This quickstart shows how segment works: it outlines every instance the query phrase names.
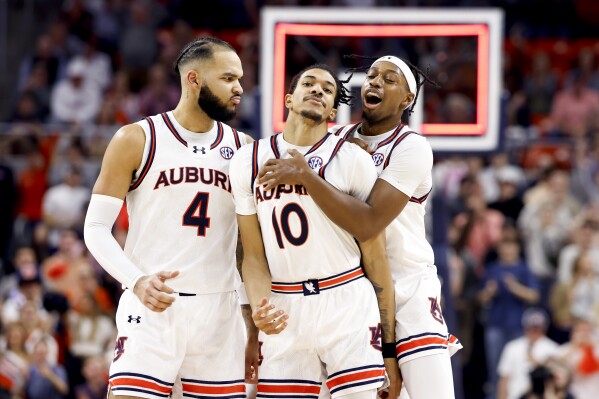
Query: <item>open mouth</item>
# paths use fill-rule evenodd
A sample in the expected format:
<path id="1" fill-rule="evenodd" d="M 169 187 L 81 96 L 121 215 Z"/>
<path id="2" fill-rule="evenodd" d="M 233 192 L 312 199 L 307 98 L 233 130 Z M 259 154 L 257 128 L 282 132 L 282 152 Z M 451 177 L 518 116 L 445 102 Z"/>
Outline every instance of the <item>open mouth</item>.
<path id="1" fill-rule="evenodd" d="M 373 93 L 367 93 L 365 97 L 365 103 L 369 105 L 376 105 L 382 102 L 382 99 L 377 95 Z"/>

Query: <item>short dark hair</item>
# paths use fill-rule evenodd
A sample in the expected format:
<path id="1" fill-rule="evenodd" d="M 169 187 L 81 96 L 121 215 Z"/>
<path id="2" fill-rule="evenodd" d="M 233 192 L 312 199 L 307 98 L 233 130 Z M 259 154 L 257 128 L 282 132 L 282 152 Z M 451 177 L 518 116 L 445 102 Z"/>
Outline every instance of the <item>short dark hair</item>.
<path id="1" fill-rule="evenodd" d="M 332 76 L 335 81 L 336 87 L 336 92 L 333 107 L 336 109 L 340 103 L 347 104 L 351 104 L 352 96 L 349 90 L 345 86 L 349 79 L 344 81 L 339 79 L 336 74 L 331 67 L 325 64 L 314 64 L 305 68 L 299 72 L 292 78 L 288 92 L 288 94 L 293 94 L 302 75 L 307 71 L 313 69 L 319 69 L 323 70 L 327 72 Z"/>
<path id="2" fill-rule="evenodd" d="M 234 47 L 229 43 L 220 39 L 212 37 L 203 37 L 194 40 L 184 47 L 184 48 L 180 53 L 174 65 L 174 69 L 177 75 L 180 76 L 180 66 L 192 60 L 201 60 L 214 58 L 213 57 L 216 47 L 220 47 L 235 52 Z"/>

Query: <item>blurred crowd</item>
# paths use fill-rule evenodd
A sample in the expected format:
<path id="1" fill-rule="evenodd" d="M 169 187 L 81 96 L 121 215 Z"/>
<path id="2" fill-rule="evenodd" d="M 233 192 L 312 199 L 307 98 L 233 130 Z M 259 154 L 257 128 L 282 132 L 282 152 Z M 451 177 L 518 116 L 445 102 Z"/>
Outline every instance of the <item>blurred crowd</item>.
<path id="1" fill-rule="evenodd" d="M 224 16 L 218 21 L 201 12 L 200 2 L 147 0 L 70 0 L 46 26 L 28 55 L 20 61 L 11 114 L 0 129 L 0 332 L 0 398 L 104 398 L 116 332 L 112 316 L 121 290 L 87 252 L 82 240 L 83 218 L 106 145 L 119 126 L 174 108 L 179 98 L 179 85 L 170 69 L 183 45 L 199 35 L 215 35 L 231 42 L 239 52 L 244 68 L 244 97 L 233 126 L 259 137 L 258 107 L 259 103 L 259 7 L 265 5 L 394 5 L 379 1 L 221 1 L 214 4 Z M 558 38 L 508 18 L 503 56 L 503 150 L 484 156 L 436 154 L 433 196 L 439 198 L 450 224 L 443 236 L 447 249 L 448 278 L 444 285 L 453 302 L 458 322 L 456 334 L 464 345 L 459 361 L 465 372 L 464 389 L 468 398 L 595 398 L 599 388 L 599 50 L 599 42 L 592 38 Z M 354 61 L 343 61 L 342 54 L 389 52 L 415 60 L 443 88 L 429 91 L 424 99 L 425 120 L 435 122 L 471 122 L 475 117 L 476 86 L 475 43 L 444 38 L 422 39 L 396 45 L 339 38 L 292 42 L 295 51 L 287 53 L 287 64 L 300 68 L 317 60 L 338 67 L 355 67 Z M 123 211 L 113 231 L 122 244 L 127 236 L 127 213 Z M 442 6 L 468 2 L 430 1 L 428 5 Z M 418 1 L 405 1 L 401 5 L 418 5 Z M 192 20 L 174 15 L 197 15 Z"/>

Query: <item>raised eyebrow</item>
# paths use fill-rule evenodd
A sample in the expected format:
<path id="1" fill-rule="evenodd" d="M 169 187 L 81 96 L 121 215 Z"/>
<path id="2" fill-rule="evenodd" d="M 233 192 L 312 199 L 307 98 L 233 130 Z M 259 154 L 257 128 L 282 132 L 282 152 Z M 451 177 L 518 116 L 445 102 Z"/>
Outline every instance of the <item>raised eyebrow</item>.
<path id="1" fill-rule="evenodd" d="M 223 73 L 222 77 L 231 77 L 240 79 L 243 75 L 241 75 L 241 76 L 231 72 L 230 72 Z"/>

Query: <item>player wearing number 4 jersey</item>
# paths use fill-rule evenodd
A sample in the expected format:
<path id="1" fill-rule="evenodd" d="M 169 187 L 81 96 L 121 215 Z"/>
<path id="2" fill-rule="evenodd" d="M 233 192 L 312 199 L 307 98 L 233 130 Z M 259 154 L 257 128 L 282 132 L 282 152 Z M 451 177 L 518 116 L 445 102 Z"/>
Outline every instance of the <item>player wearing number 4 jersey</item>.
<path id="1" fill-rule="evenodd" d="M 431 148 L 426 139 L 401 122 L 402 113 L 415 101 L 422 82 L 416 80 L 414 74 L 425 76 L 420 71 L 396 57 L 388 56 L 377 59 L 368 69 L 367 76 L 362 88 L 363 123 L 332 129 L 337 137 L 348 139 L 360 138 L 371 153 L 379 177 L 366 203 L 358 201 L 329 185 L 313 173 L 300 154 L 294 153 L 291 159 L 269 161 L 261 171 L 260 182 L 268 182 L 267 187 L 280 183 L 299 184 L 305 187 L 327 216 L 360 239 L 368 239 L 386 228 L 387 240 L 387 253 L 395 284 L 396 306 L 397 358 L 408 393 L 412 399 L 446 399 L 455 398 L 449 354 L 461 346 L 453 336 L 449 335 L 441 310 L 441 291 L 434 264 L 433 250 L 426 239 L 424 222 L 425 204 L 431 190 L 431 171 L 433 159 Z"/>
<path id="2" fill-rule="evenodd" d="M 102 266 L 126 288 L 120 300 L 116 316 L 118 336 L 109 382 L 110 395 L 122 397 L 163 398 L 170 396 L 177 375 L 181 378 L 183 395 L 188 397 L 245 398 L 244 370 L 244 326 L 235 289 L 241 284 L 235 261 L 237 234 L 234 206 L 228 174 L 229 164 L 235 152 L 250 139 L 221 122 L 233 117 L 242 92 L 239 80 L 243 74 L 240 59 L 228 43 L 211 37 L 193 41 L 183 50 L 176 63 L 182 86 L 182 96 L 175 110 L 152 116 L 119 130 L 107 149 L 100 174 L 95 186 L 85 223 L 85 239 L 90 250 Z M 126 197 L 130 224 L 124 251 L 119 247 L 110 230 L 121 208 Z"/>
<path id="3" fill-rule="evenodd" d="M 347 99 L 345 89 L 329 68 L 321 64 L 306 69 L 294 77 L 284 103 L 290 112 L 283 132 L 244 147 L 234 156 L 230 172 L 244 252 L 243 267 L 244 280 L 256 325 L 261 331 L 263 361 L 259 370 L 257 398 L 318 398 L 321 384 L 325 382 L 333 397 L 373 399 L 385 380 L 385 370 L 390 375 L 390 391 L 397 395 L 400 386 L 399 373 L 394 354 L 394 303 L 393 288 L 384 248 L 384 235 L 358 245 L 351 235 L 330 221 L 312 200 L 308 191 L 301 185 L 281 185 L 267 191 L 256 180 L 261 165 L 270 158 L 288 157 L 287 150 L 293 148 L 300 152 L 318 175 L 344 192 L 365 201 L 376 179 L 376 171 L 369 155 L 354 145 L 326 132 L 326 122 L 334 117 L 338 102 Z M 380 350 L 386 343 L 391 346 L 391 357 L 384 360 Z M 360 266 L 360 248 L 362 249 L 364 269 Z"/>

